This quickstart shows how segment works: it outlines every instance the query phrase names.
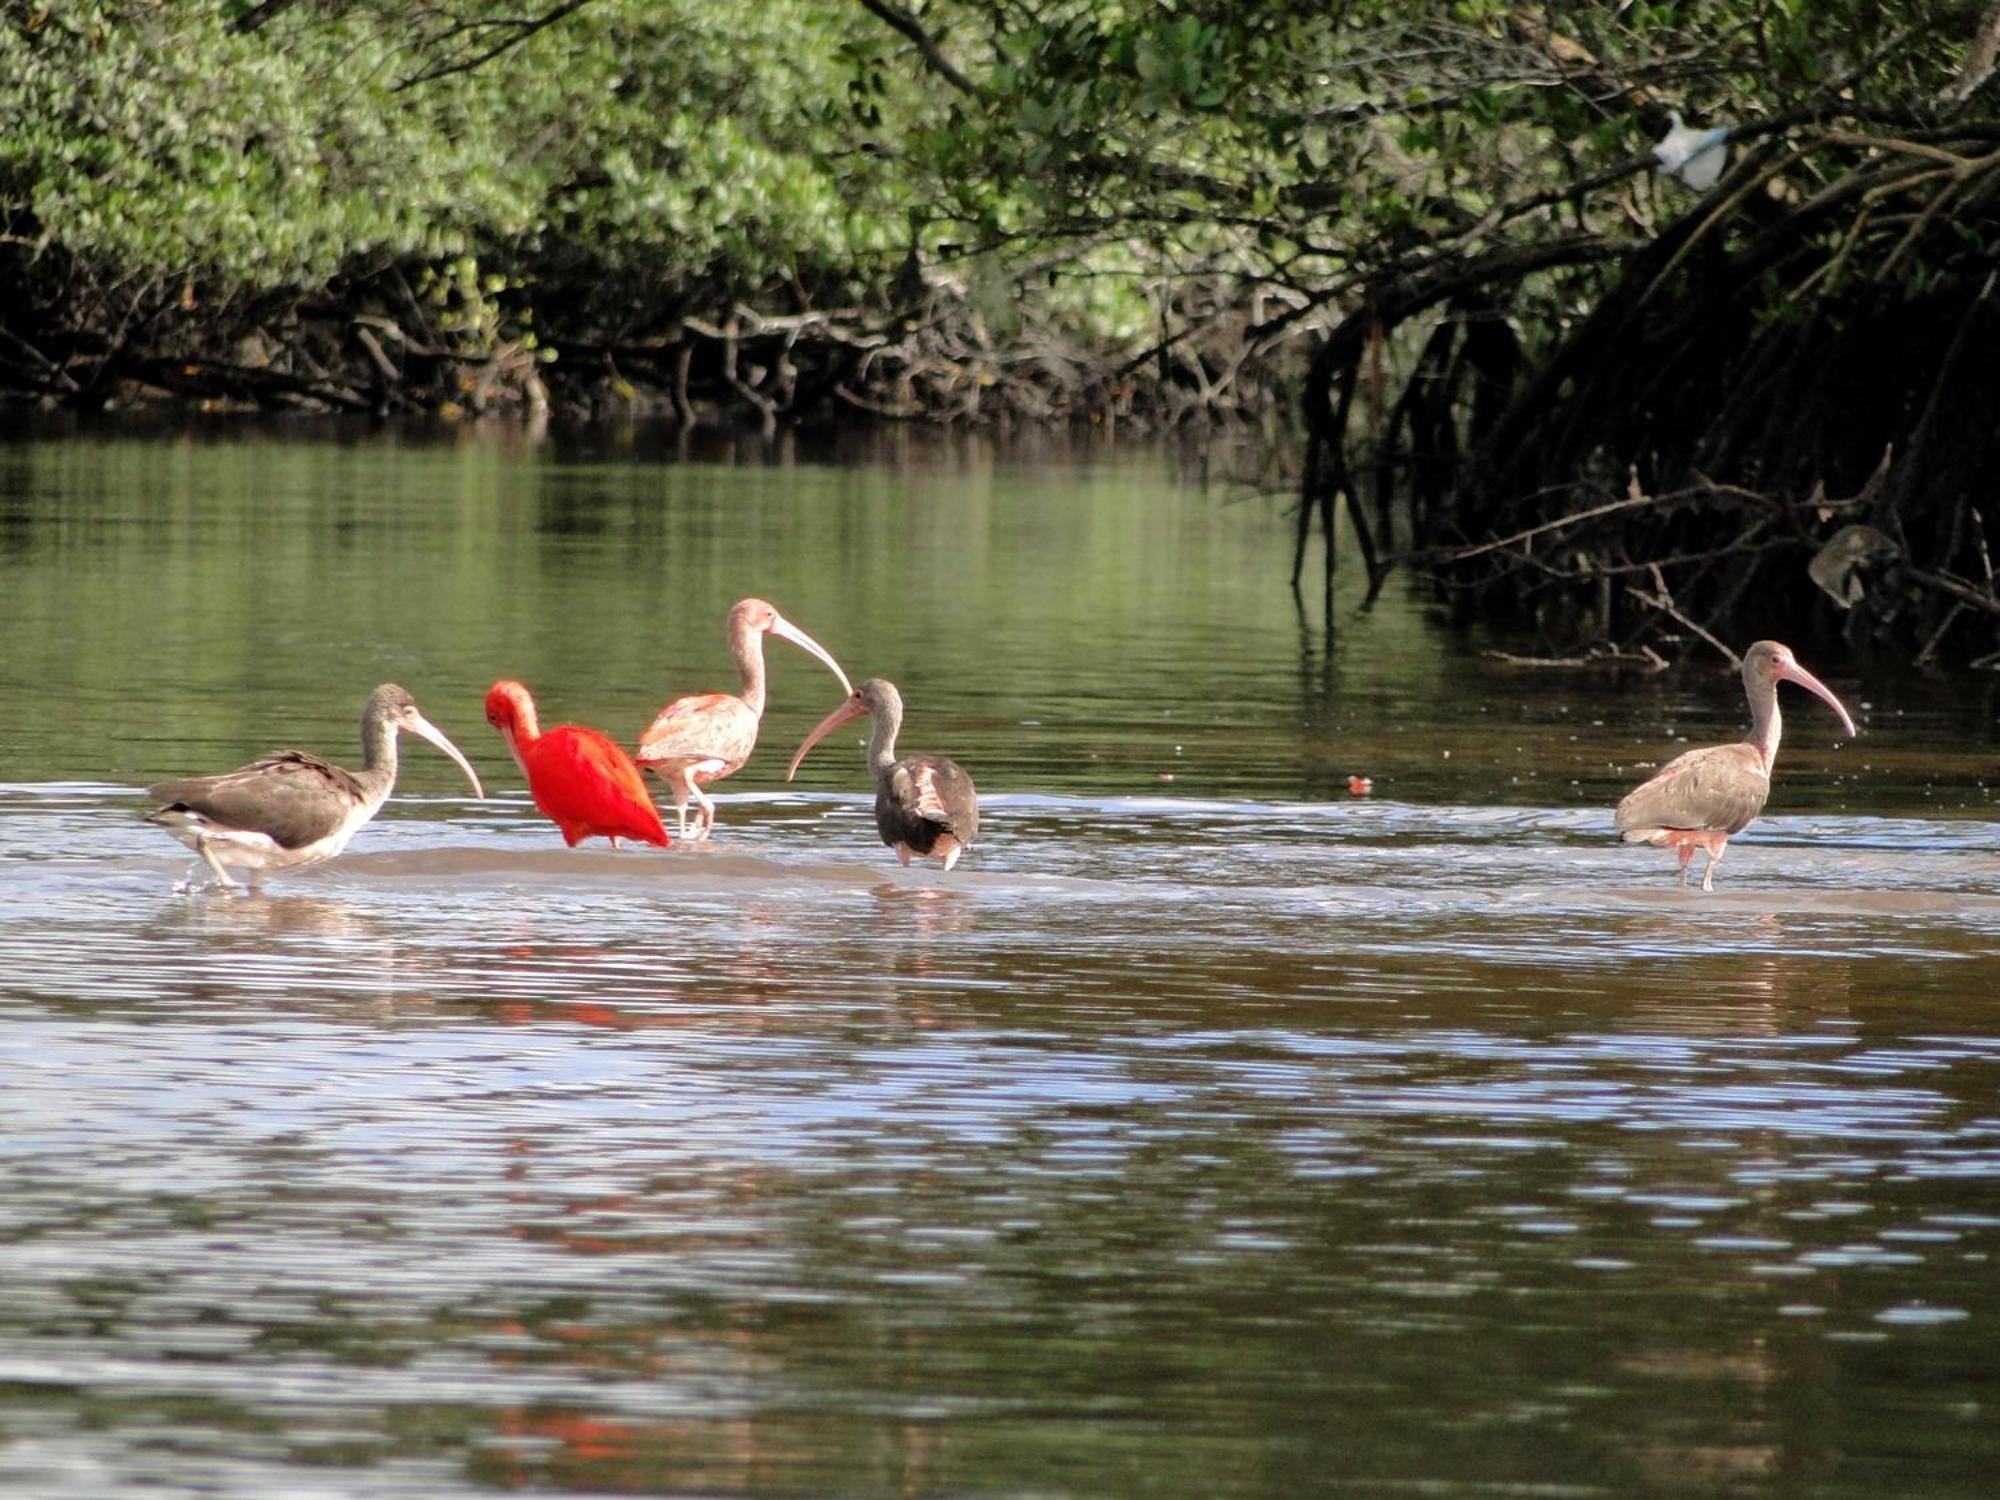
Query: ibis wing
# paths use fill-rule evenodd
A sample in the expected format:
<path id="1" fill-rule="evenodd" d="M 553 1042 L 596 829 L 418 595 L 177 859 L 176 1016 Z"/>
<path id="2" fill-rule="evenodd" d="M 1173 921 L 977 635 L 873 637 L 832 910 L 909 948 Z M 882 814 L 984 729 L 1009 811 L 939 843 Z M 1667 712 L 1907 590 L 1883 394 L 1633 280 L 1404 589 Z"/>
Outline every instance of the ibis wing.
<path id="1" fill-rule="evenodd" d="M 1755 749 L 1747 744 L 1699 748 L 1676 758 L 1619 802 L 1614 819 L 1620 831 L 1660 828 L 1737 833 L 1761 812 L 1770 791 L 1769 775 Z"/>
<path id="2" fill-rule="evenodd" d="M 261 832 L 286 849 L 298 849 L 336 833 L 354 806 L 367 802 L 366 793 L 352 774 L 307 752 L 286 749 L 227 773 L 167 782 L 148 789 L 164 808 L 185 808 L 222 827 Z"/>
<path id="3" fill-rule="evenodd" d="M 754 749 L 759 719 L 740 698 L 728 693 L 690 695 L 674 700 L 661 710 L 640 739 L 637 759 L 646 762 L 715 759 L 740 765 Z"/>
<path id="4" fill-rule="evenodd" d="M 559 726 L 536 741 L 531 785 L 537 805 L 555 821 L 587 824 L 606 834 L 663 844 L 667 837 L 638 767 L 622 748 L 598 731 L 572 726 Z"/>
<path id="5" fill-rule="evenodd" d="M 977 797 L 971 778 L 951 760 L 926 756 L 906 758 L 892 766 L 886 789 L 887 796 L 906 817 L 937 825 L 938 830 L 951 833 L 963 846 L 970 846 L 976 838 L 978 823 Z"/>

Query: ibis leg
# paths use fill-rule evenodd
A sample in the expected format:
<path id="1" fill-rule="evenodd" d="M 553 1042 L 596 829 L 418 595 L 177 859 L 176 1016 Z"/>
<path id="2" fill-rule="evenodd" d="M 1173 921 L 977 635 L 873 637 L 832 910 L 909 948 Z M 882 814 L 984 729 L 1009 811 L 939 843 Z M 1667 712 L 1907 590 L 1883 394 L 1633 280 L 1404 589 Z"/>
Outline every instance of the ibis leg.
<path id="1" fill-rule="evenodd" d="M 203 839 L 198 842 L 196 847 L 201 858 L 213 871 L 220 886 L 228 890 L 235 890 L 238 884 L 231 878 L 226 869 L 217 858 L 207 841 Z"/>
<path id="2" fill-rule="evenodd" d="M 674 796 L 677 821 L 676 837 L 686 843 L 690 838 L 697 842 L 706 837 L 704 814 L 709 808 L 708 800 L 695 782 L 693 767 L 682 768 L 670 782 Z M 691 798 L 696 804 L 693 834 L 689 834 L 688 804 Z"/>

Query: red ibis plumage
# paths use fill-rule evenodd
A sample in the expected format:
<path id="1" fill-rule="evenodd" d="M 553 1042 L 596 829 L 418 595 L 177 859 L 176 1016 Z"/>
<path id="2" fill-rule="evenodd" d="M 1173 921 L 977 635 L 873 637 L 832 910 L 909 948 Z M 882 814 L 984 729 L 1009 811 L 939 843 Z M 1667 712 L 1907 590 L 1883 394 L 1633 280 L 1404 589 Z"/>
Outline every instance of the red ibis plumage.
<path id="1" fill-rule="evenodd" d="M 665 847 L 671 844 L 637 766 L 626 752 L 601 731 L 582 726 L 557 725 L 541 731 L 533 698 L 519 681 L 501 679 L 490 689 L 485 702 L 486 719 L 499 731 L 527 780 L 536 806 L 556 825 L 571 848 L 590 836 L 607 836 L 615 848 L 620 837 Z"/>

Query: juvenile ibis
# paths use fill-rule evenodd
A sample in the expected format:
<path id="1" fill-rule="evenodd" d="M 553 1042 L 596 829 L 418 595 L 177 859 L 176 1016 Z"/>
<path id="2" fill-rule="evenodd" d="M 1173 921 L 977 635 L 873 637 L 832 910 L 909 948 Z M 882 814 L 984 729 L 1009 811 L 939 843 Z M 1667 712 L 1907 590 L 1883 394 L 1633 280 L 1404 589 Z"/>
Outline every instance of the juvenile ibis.
<path id="1" fill-rule="evenodd" d="M 894 750 L 903 719 L 903 703 L 895 684 L 877 677 L 866 681 L 809 733 L 793 757 L 785 778 L 790 782 L 807 753 L 834 728 L 865 714 L 873 719 L 866 758 L 876 781 L 875 821 L 882 841 L 896 851 L 900 863 L 907 866 L 912 857 L 940 859 L 948 872 L 975 841 L 979 824 L 977 796 L 971 777 L 952 760 L 919 754 L 898 759 Z"/>
<path id="2" fill-rule="evenodd" d="M 704 840 L 712 833 L 715 809 L 702 787 L 735 773 L 752 754 L 766 700 L 763 640 L 768 633 L 789 641 L 821 660 L 835 675 L 845 692 L 852 692 L 851 682 L 834 658 L 808 635 L 789 622 L 767 601 L 750 597 L 734 604 L 727 618 L 727 639 L 738 669 L 741 690 L 736 694 L 716 693 L 683 696 L 666 704 L 639 739 L 637 762 L 666 780 L 674 799 L 680 837 L 687 838 L 687 805 L 691 799 L 698 805 L 693 839 Z"/>
<path id="3" fill-rule="evenodd" d="M 486 721 L 499 731 L 528 782 L 535 804 L 558 828 L 571 848 L 590 836 L 606 836 L 615 848 L 620 837 L 665 847 L 671 844 L 638 767 L 627 753 L 600 730 L 560 724 L 541 731 L 533 698 L 521 682 L 503 679 L 493 684 L 485 700 Z"/>
<path id="4" fill-rule="evenodd" d="M 400 686 L 385 684 L 372 691 L 361 717 L 362 769 L 354 773 L 301 750 L 281 750 L 228 773 L 161 783 L 147 790 L 162 805 L 148 816 L 205 861 L 225 890 L 239 888 L 228 868 L 243 870 L 254 887 L 265 871 L 308 867 L 338 855 L 358 830 L 373 817 L 393 788 L 398 768 L 397 732 L 409 730 L 436 745 L 462 769 L 478 797 L 485 795 L 475 771 L 457 747 L 420 713 L 412 696 Z M 193 889 L 193 871 L 182 889 Z"/>
<path id="5" fill-rule="evenodd" d="M 1747 826 L 1761 811 L 1769 795 L 1771 772 L 1780 743 L 1781 717 L 1777 699 L 1777 683 L 1787 680 L 1808 689 L 1831 707 L 1850 739 L 1858 732 L 1841 701 L 1798 662 L 1788 647 L 1768 639 L 1751 645 L 1743 660 L 1742 675 L 1752 715 L 1752 732 L 1746 742 L 1693 749 L 1671 760 L 1618 804 L 1614 819 L 1624 842 L 1641 842 L 1677 850 L 1682 885 L 1687 883 L 1691 859 L 1698 848 L 1708 852 L 1701 889 L 1712 892 L 1713 873 L 1729 838 Z"/>

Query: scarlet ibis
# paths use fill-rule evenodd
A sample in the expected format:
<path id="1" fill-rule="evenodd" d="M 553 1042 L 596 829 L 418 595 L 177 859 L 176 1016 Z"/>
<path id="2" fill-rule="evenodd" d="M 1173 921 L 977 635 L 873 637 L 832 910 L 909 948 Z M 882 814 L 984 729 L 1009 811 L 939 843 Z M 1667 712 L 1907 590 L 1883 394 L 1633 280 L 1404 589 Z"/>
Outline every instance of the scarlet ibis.
<path id="1" fill-rule="evenodd" d="M 1728 150 L 1727 143 L 1733 128 L 1726 126 L 1697 129 L 1686 126 L 1678 110 L 1669 110 L 1670 129 L 1652 149 L 1652 155 L 1663 171 L 1678 176 L 1688 187 L 1704 193 L 1717 183 L 1727 162 Z"/>
<path id="2" fill-rule="evenodd" d="M 456 746 L 421 714 L 412 696 L 400 686 L 385 683 L 370 694 L 361 717 L 363 768 L 354 773 L 301 750 L 281 750 L 228 773 L 160 783 L 147 791 L 163 805 L 147 816 L 205 860 L 223 889 L 238 889 L 227 867 L 246 871 L 249 885 L 258 885 L 263 871 L 309 867 L 338 855 L 357 831 L 373 817 L 393 788 L 398 768 L 397 733 L 409 730 L 436 745 L 463 770 L 478 797 L 485 795 L 475 771 Z M 195 869 L 180 888 L 192 889 Z"/>
<path id="3" fill-rule="evenodd" d="M 1743 829 L 1761 812 L 1770 791 L 1770 778 L 1782 732 L 1776 685 L 1781 681 L 1795 682 L 1818 696 L 1832 708 L 1849 738 L 1857 733 L 1851 717 L 1835 695 L 1798 663 L 1789 647 L 1769 640 L 1753 644 L 1743 659 L 1742 675 L 1752 715 L 1752 734 L 1746 742 L 1693 749 L 1673 759 L 1619 803 L 1614 817 L 1623 839 L 1677 850 L 1682 884 L 1687 884 L 1690 862 L 1697 848 L 1708 852 L 1701 889 L 1712 892 L 1713 871 L 1729 838 Z"/>
<path id="4" fill-rule="evenodd" d="M 873 723 L 866 756 L 877 785 L 874 819 L 883 842 L 896 851 L 900 863 L 907 866 L 912 857 L 940 859 L 948 872 L 976 839 L 979 819 L 976 790 L 970 776 L 950 759 L 923 755 L 896 758 L 895 747 L 905 710 L 895 684 L 877 677 L 866 681 L 808 734 L 791 761 L 786 778 L 789 782 L 809 750 L 834 728 L 858 716 L 870 715 Z"/>
<path id="5" fill-rule="evenodd" d="M 637 766 L 626 752 L 602 732 L 586 727 L 559 724 L 541 732 L 534 701 L 523 683 L 504 679 L 493 684 L 485 700 L 486 721 L 499 731 L 526 778 L 537 807 L 556 825 L 571 848 L 591 836 L 609 837 L 614 848 L 621 837 L 665 847 L 671 844 Z"/>
<path id="6" fill-rule="evenodd" d="M 691 798 L 698 806 L 694 839 L 707 839 L 714 829 L 714 804 L 701 787 L 731 775 L 745 763 L 754 748 L 766 697 L 763 639 L 767 633 L 788 640 L 821 660 L 836 676 L 845 692 L 853 691 L 848 678 L 834 658 L 812 638 L 783 618 L 769 602 L 749 597 L 734 604 L 727 618 L 727 635 L 741 683 L 739 694 L 712 693 L 684 696 L 667 703 L 642 735 L 636 756 L 641 765 L 664 778 L 673 793 L 680 837 L 687 837 L 687 804 Z"/>

